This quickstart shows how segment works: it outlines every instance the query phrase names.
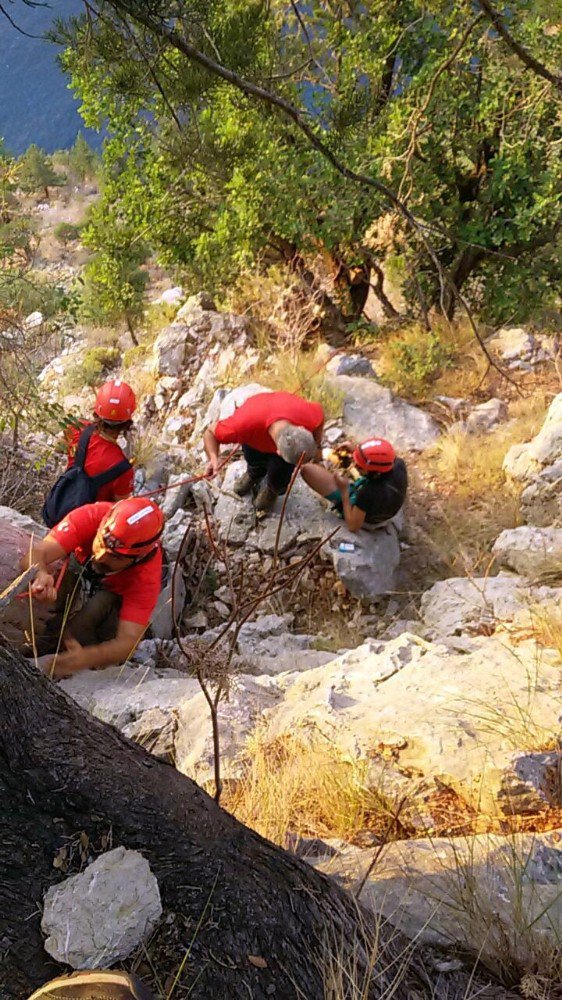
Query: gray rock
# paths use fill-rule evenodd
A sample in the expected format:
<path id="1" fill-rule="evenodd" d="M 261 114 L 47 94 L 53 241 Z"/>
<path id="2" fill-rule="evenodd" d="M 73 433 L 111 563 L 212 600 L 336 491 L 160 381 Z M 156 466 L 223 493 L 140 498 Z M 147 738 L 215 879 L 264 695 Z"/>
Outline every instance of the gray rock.
<path id="1" fill-rule="evenodd" d="M 337 376 L 343 375 L 375 378 L 376 374 L 369 359 L 359 354 L 337 354 L 331 358 L 326 366 L 326 370 L 331 374 Z"/>
<path id="2" fill-rule="evenodd" d="M 163 330 L 158 336 L 154 344 L 154 361 L 156 372 L 160 375 L 178 376 L 183 368 L 187 347 L 190 341 L 190 329 L 188 325 L 176 322 Z"/>
<path id="3" fill-rule="evenodd" d="M 522 526 L 517 528 L 504 530 L 495 542 L 492 550 L 496 560 L 499 565 L 536 580 L 554 578 L 562 576 L 562 528 L 543 528 L 531 526 Z"/>
<path id="4" fill-rule="evenodd" d="M 396 584 L 396 573 L 400 559 L 400 546 L 397 529 L 394 524 L 389 524 L 374 531 L 360 531 L 352 534 L 344 526 L 328 544 L 336 574 L 353 596 L 370 599 L 393 590 Z M 353 545 L 353 551 L 341 551 L 341 547 Z"/>
<path id="5" fill-rule="evenodd" d="M 200 311 L 217 312 L 215 302 L 211 294 L 205 291 L 201 291 L 191 296 L 190 296 L 181 308 L 176 319 L 183 320 L 190 316 L 192 312 L 200 310 Z"/>
<path id="6" fill-rule="evenodd" d="M 439 425 L 429 414 L 397 397 L 388 389 L 381 386 L 376 381 L 346 376 L 338 376 L 331 379 L 332 383 L 343 395 L 343 426 L 345 434 L 353 440 L 364 440 L 376 434 L 388 439 L 399 450 L 421 451 L 434 442 L 440 435 Z"/>
<path id="7" fill-rule="evenodd" d="M 466 428 L 468 433 L 479 433 L 488 431 L 492 429 L 500 422 L 506 419 L 508 411 L 506 403 L 498 398 L 491 398 L 485 402 L 474 407 L 468 416 L 466 422 Z"/>
<path id="8" fill-rule="evenodd" d="M 551 465 L 545 467 L 521 493 L 521 512 L 526 521 L 541 527 L 562 527 L 562 458 Z"/>
<path id="9" fill-rule="evenodd" d="M 556 738 L 560 730 L 559 665 L 556 652 L 544 650 L 530 639 L 511 646 L 507 636 L 465 640 L 465 649 L 461 653 L 407 634 L 389 642 L 372 642 L 333 660 L 327 665 L 298 674 L 281 675 L 276 680 L 285 697 L 266 713 L 267 737 L 313 732 L 326 736 L 341 753 L 369 763 L 372 786 L 380 793 L 407 796 L 411 810 L 433 822 L 432 805 L 417 785 L 427 781 L 451 788 L 472 807 L 486 815 L 509 816 L 528 812 L 531 796 L 544 807 L 543 792 L 537 793 L 521 759 Z"/>
<path id="10" fill-rule="evenodd" d="M 541 470 L 558 462 L 562 457 L 562 393 L 559 393 L 551 403 L 543 425 L 533 440 L 527 444 L 513 446 L 507 453 L 504 461 L 503 468 L 507 475 L 516 480 L 531 482 Z"/>
<path id="11" fill-rule="evenodd" d="M 442 639 L 448 636 L 458 636 L 465 634 L 493 633 L 498 625 L 504 626 L 517 624 L 524 627 L 531 625 L 534 611 L 537 607 L 558 606 L 562 597 L 562 588 L 533 587 L 526 577 L 501 572 L 497 577 L 450 578 L 435 584 L 421 596 L 421 614 L 432 638 Z"/>
<path id="12" fill-rule="evenodd" d="M 153 708 L 144 713 L 136 720 L 124 727 L 122 731 L 124 735 L 141 745 L 148 753 L 167 761 L 172 761 L 174 752 L 174 739 L 177 726 L 177 720 L 175 712 L 164 711 L 160 708 Z"/>
<path id="13" fill-rule="evenodd" d="M 20 575 L 20 559 L 28 553 L 32 537 L 39 539 L 47 533 L 47 529 L 30 518 L 6 506 L 0 506 L 0 594 Z M 13 599 L 10 604 L 0 610 L 0 632 L 17 647 L 26 641 L 25 634 L 30 634 L 30 601 L 26 599 Z M 50 614 L 49 607 L 33 601 L 33 619 L 36 635 L 41 633 Z M 27 589 L 23 587 L 22 592 Z"/>
<path id="14" fill-rule="evenodd" d="M 166 304 L 164 305 L 179 306 L 185 298 L 183 290 L 179 285 L 165 290 L 164 290 L 158 298 L 154 300 L 154 305 Z"/>
<path id="15" fill-rule="evenodd" d="M 128 726 L 141 720 L 143 715 L 156 709 L 166 714 L 172 713 L 184 698 L 191 698 L 200 690 L 197 680 L 175 670 L 159 670 L 142 667 L 135 668 L 125 665 L 96 670 L 83 671 L 60 682 L 60 687 L 82 707 L 91 714 L 123 731 Z"/>
<path id="16" fill-rule="evenodd" d="M 513 956 L 525 968 L 533 968 L 537 952 L 556 950 L 559 945 L 559 929 L 562 924 L 562 899 L 560 893 L 560 873 L 562 869 L 562 830 L 543 833 L 497 835 L 487 834 L 469 837 L 420 839 L 395 842 L 385 846 L 361 893 L 360 901 L 409 937 L 421 943 L 467 951 L 494 965 L 512 941 Z M 330 841 L 336 847 L 336 854 L 326 858 L 310 858 L 308 862 L 333 876 L 342 878 L 351 888 L 357 888 L 373 859 L 373 852 Z"/>
<path id="17" fill-rule="evenodd" d="M 281 699 L 282 695 L 274 679 L 270 677 L 251 677 L 243 675 L 231 678 L 227 699 L 220 702 L 219 709 L 221 740 L 221 773 L 224 780 L 238 777 L 243 773 L 245 744 L 247 739 L 261 720 L 263 711 Z M 191 698 L 182 701 L 178 710 L 178 727 L 175 740 L 175 762 L 178 770 L 203 785 L 213 780 L 214 758 L 211 722 L 207 703 L 202 692 Z"/>
<path id="18" fill-rule="evenodd" d="M 162 914 L 162 908 L 158 884 L 145 858 L 138 852 L 119 847 L 98 857 L 85 871 L 49 888 L 45 895 L 41 929 L 46 936 L 45 950 L 57 961 L 74 969 L 88 969 L 105 968 L 127 958 L 136 947 L 148 938 L 155 928 Z"/>
<path id="19" fill-rule="evenodd" d="M 533 356 L 540 346 L 533 334 L 523 328 L 503 328 L 487 340 L 487 347 L 500 356 L 503 361 L 527 360 Z"/>
<path id="20" fill-rule="evenodd" d="M 170 563 L 174 562 L 179 552 L 186 532 L 192 523 L 193 515 L 191 512 L 181 509 L 177 509 L 173 515 L 167 520 L 162 537 L 162 543 L 168 556 Z"/>
<path id="21" fill-rule="evenodd" d="M 178 570 L 175 576 L 175 582 L 173 582 L 173 564 L 169 571 L 167 580 L 160 593 L 158 600 L 151 622 L 152 633 L 155 637 L 161 639 L 171 639 L 174 635 L 174 620 L 180 622 L 186 601 L 186 588 L 182 573 Z"/>
<path id="22" fill-rule="evenodd" d="M 179 509 L 184 507 L 185 503 L 190 491 L 190 485 L 183 481 L 190 477 L 186 471 L 175 475 L 171 475 L 167 483 L 168 489 L 164 496 L 161 506 L 166 518 L 171 518 Z"/>

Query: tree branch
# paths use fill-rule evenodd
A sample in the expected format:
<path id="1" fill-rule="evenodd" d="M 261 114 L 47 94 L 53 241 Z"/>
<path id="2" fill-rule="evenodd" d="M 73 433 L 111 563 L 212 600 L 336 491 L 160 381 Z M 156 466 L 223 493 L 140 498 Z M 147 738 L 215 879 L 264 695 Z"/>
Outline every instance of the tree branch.
<path id="1" fill-rule="evenodd" d="M 487 0 L 477 0 L 478 4 L 488 17 L 496 30 L 508 46 L 528 68 L 538 75 L 547 80 L 562 92 L 562 73 L 551 71 L 541 63 L 522 45 L 511 35 L 507 28 L 502 14 Z"/>

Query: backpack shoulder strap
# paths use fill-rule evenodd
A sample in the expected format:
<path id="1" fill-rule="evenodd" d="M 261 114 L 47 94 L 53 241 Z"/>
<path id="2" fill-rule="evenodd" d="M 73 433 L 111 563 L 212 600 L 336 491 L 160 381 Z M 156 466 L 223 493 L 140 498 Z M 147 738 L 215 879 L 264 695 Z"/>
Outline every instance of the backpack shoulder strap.
<path id="1" fill-rule="evenodd" d="M 85 461 L 88 447 L 91 438 L 96 429 L 96 424 L 90 424 L 81 432 L 75 454 L 74 459 L 74 465 L 82 472 Z"/>
<path id="2" fill-rule="evenodd" d="M 132 464 L 125 458 L 122 460 L 103 472 L 91 477 L 90 478 L 97 488 L 106 485 L 132 468 Z"/>

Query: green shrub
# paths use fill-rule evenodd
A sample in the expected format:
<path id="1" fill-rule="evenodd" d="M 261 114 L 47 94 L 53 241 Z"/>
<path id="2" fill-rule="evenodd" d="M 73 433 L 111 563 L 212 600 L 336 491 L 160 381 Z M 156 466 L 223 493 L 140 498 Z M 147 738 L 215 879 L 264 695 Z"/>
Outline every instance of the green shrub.
<path id="1" fill-rule="evenodd" d="M 76 390 L 88 386 L 95 388 L 102 382 L 112 368 L 116 366 L 120 359 L 121 353 L 117 347 L 97 346 L 88 349 L 83 356 L 82 360 L 66 373 L 64 380 L 64 388 L 68 391 Z"/>
<path id="2" fill-rule="evenodd" d="M 59 242 L 65 246 L 69 243 L 79 239 L 81 230 L 80 226 L 66 222 L 61 222 L 54 228 L 54 236 Z"/>
<path id="3" fill-rule="evenodd" d="M 429 331 L 413 328 L 389 342 L 387 346 L 387 359 L 385 367 L 385 376 L 399 392 L 414 392 L 426 386 L 439 375 L 442 370 L 451 364 L 453 356 L 453 349 L 444 342 L 436 331 Z"/>

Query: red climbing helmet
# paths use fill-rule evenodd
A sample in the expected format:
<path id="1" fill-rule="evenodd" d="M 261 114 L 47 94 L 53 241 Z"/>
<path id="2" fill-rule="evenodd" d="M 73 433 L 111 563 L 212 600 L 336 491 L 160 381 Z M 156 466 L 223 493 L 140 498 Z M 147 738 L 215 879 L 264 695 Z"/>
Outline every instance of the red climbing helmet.
<path id="1" fill-rule="evenodd" d="M 129 385 L 119 379 L 108 381 L 101 386 L 96 395 L 94 413 L 104 421 L 110 424 L 119 424 L 130 420 L 136 405 L 135 393 Z"/>
<path id="2" fill-rule="evenodd" d="M 164 516 L 159 506 L 148 496 L 126 498 L 114 504 L 99 526 L 95 541 L 103 551 L 133 557 L 145 556 L 158 546 L 158 541 L 164 529 Z"/>
<path id="3" fill-rule="evenodd" d="M 358 468 L 366 472 L 384 473 L 392 469 L 396 455 L 393 447 L 387 440 L 380 438 L 374 438 L 365 441 L 357 445 L 353 452 L 353 461 Z"/>

